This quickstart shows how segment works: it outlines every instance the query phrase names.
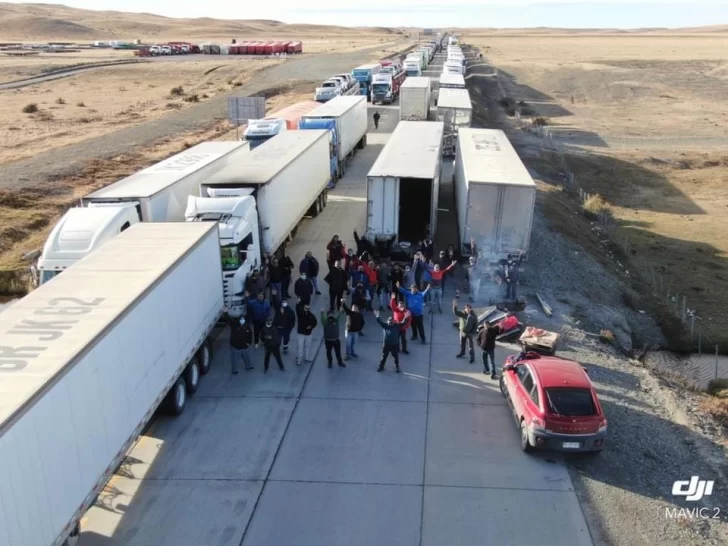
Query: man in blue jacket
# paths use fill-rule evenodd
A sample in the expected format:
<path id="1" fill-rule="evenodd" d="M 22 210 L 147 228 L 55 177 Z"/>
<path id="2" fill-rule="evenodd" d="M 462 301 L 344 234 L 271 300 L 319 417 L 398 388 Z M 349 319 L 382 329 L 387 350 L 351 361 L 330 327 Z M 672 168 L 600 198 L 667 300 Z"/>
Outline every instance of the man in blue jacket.
<path id="1" fill-rule="evenodd" d="M 258 348 L 260 341 L 260 335 L 262 330 L 265 325 L 266 321 L 271 315 L 271 307 L 268 301 L 264 300 L 264 295 L 261 291 L 254 299 L 247 290 L 244 294 L 247 310 L 247 314 L 253 326 L 255 348 Z"/>
<path id="2" fill-rule="evenodd" d="M 412 316 L 412 340 L 418 340 L 418 335 L 424 345 L 426 341 L 424 327 L 424 299 L 430 289 L 429 284 L 424 291 L 420 292 L 414 283 L 409 290 L 401 287 L 398 281 L 397 286 L 399 291 L 404 297 L 408 308 Z"/>

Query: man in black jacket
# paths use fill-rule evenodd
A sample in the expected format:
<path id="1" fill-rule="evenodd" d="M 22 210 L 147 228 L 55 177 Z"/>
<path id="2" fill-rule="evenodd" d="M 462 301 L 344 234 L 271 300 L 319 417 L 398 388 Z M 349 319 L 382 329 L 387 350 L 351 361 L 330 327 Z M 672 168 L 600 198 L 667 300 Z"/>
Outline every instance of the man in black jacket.
<path id="1" fill-rule="evenodd" d="M 485 327 L 479 332 L 478 341 L 478 345 L 483 349 L 482 358 L 484 367 L 483 374 L 489 374 L 489 369 L 488 358 L 492 366 L 491 379 L 496 379 L 496 367 L 494 355 L 497 337 L 500 332 L 500 327 L 489 322 L 486 322 Z"/>
<path id="2" fill-rule="evenodd" d="M 296 361 L 296 365 L 300 365 L 306 362 L 310 363 L 314 360 L 311 352 L 312 342 L 312 332 L 317 326 L 317 320 L 315 316 L 311 311 L 310 307 L 310 303 L 299 302 L 296 307 L 297 323 L 297 338 L 298 348 Z"/>
<path id="3" fill-rule="evenodd" d="M 299 273 L 302 275 L 307 275 L 307 277 L 313 284 L 316 294 L 320 295 L 321 293 L 318 286 L 319 263 L 313 255 L 311 251 L 308 251 L 299 266 Z"/>
<path id="4" fill-rule="evenodd" d="M 459 359 L 465 355 L 466 345 L 469 345 L 470 363 L 474 363 L 474 337 L 477 333 L 478 319 L 471 305 L 467 304 L 464 311 L 458 310 L 458 299 L 453 299 L 453 313 L 459 318 L 460 352 L 456 355 Z"/>
<path id="5" fill-rule="evenodd" d="M 399 341 L 401 324 L 394 321 L 392 317 L 388 318 L 387 322 L 381 321 L 379 309 L 374 311 L 377 322 L 384 331 L 383 342 L 382 355 L 380 360 L 380 364 L 377 370 L 379 372 L 383 371 L 386 363 L 387 357 L 391 354 L 394 360 L 396 373 L 400 373 L 399 358 Z"/>
<path id="6" fill-rule="evenodd" d="M 265 352 L 264 361 L 264 373 L 267 374 L 269 367 L 271 355 L 274 356 L 281 371 L 285 371 L 280 351 L 281 341 L 281 337 L 279 331 L 273 324 L 273 319 L 269 316 L 261 332 L 260 337 L 264 345 Z"/>
<path id="7" fill-rule="evenodd" d="M 282 288 L 282 295 L 283 299 L 290 299 L 290 295 L 289 290 L 292 278 L 292 270 L 294 269 L 294 265 L 290 257 L 284 254 L 279 261 L 279 265 L 283 271 Z"/>
<path id="8" fill-rule="evenodd" d="M 280 298 L 282 295 L 282 287 L 284 271 L 279 262 L 276 258 L 272 258 L 268 266 L 268 274 L 271 292 L 271 296 L 275 290 Z"/>
<path id="9" fill-rule="evenodd" d="M 353 304 L 351 308 L 347 306 L 345 298 L 342 298 L 341 302 L 343 309 L 347 316 L 345 331 L 346 345 L 345 361 L 351 358 L 358 358 L 355 349 L 357 340 L 365 324 L 365 320 L 358 305 Z"/>
<path id="10" fill-rule="evenodd" d="M 331 369 L 333 363 L 332 350 L 335 354 L 337 361 L 339 367 L 346 367 L 342 360 L 341 355 L 340 330 L 339 323 L 341 311 L 329 311 L 328 314 L 321 310 L 321 315 L 326 353 L 328 364 L 328 368 Z"/>
<path id="11" fill-rule="evenodd" d="M 329 285 L 329 297 L 330 305 L 329 310 L 332 311 L 341 309 L 341 302 L 344 292 L 348 292 L 347 281 L 348 283 L 348 276 L 342 267 L 340 260 L 336 260 L 333 267 L 324 279 Z"/>
<path id="12" fill-rule="evenodd" d="M 227 308 L 225 308 L 223 317 L 230 328 L 231 362 L 232 374 L 238 374 L 238 362 L 241 358 L 247 371 L 254 369 L 250 359 L 250 349 L 253 339 L 253 333 L 251 328 L 244 317 L 237 319 L 229 315 Z"/>
<path id="13" fill-rule="evenodd" d="M 353 233 L 354 238 L 357 248 L 356 255 L 361 256 L 365 253 L 372 253 L 374 249 L 373 250 L 373 246 L 369 240 L 366 235 L 360 236 L 356 230 Z"/>
<path id="14" fill-rule="evenodd" d="M 306 273 L 301 273 L 300 278 L 294 283 L 294 292 L 299 301 L 304 304 L 310 305 L 315 288 L 312 282 L 308 277 Z"/>
<path id="15" fill-rule="evenodd" d="M 296 322 L 296 313 L 289 307 L 287 302 L 283 301 L 277 309 L 274 319 L 274 323 L 280 334 L 282 341 L 283 353 L 287 355 L 289 348 L 290 336 Z"/>

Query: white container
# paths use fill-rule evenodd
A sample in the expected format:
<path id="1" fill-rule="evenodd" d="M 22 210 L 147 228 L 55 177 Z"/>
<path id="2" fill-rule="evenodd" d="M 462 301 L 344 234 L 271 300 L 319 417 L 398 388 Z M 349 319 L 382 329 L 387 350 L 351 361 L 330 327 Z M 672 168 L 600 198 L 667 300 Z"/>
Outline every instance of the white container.
<path id="1" fill-rule="evenodd" d="M 188 196 L 198 194 L 200 184 L 207 179 L 212 172 L 238 160 L 240 156 L 249 152 L 249 143 L 240 141 L 215 141 L 204 142 L 88 195 L 81 200 L 83 206 L 99 206 L 111 204 L 133 203 L 137 206 L 142 222 L 184 222 Z"/>
<path id="2" fill-rule="evenodd" d="M 363 148 L 366 143 L 366 134 L 368 126 L 367 96 L 340 96 L 333 99 L 307 114 L 300 119 L 331 119 L 335 121 L 340 144 L 338 148 L 338 160 L 342 166 L 357 146 Z"/>
<path id="3" fill-rule="evenodd" d="M 312 129 L 297 131 L 284 131 L 242 156 L 239 162 L 233 163 L 208 177 L 201 185 L 199 191 L 200 197 L 226 197 L 243 195 L 239 190 L 244 189 L 255 198 L 259 216 L 261 245 L 264 252 L 275 253 L 288 237 L 309 209 L 324 191 L 330 179 L 330 131 Z M 361 97 L 365 105 L 367 98 Z"/>
<path id="4" fill-rule="evenodd" d="M 527 253 L 529 246 L 533 219 L 536 191 L 535 183 L 503 131 L 487 129 L 462 128 L 458 134 L 457 158 L 455 163 L 454 182 L 460 239 L 462 245 L 469 245 L 471 238 L 475 239 L 479 253 L 492 261 L 502 259 L 508 254 Z"/>
<path id="5" fill-rule="evenodd" d="M 401 86 L 400 91 L 400 120 L 407 121 L 425 121 L 428 119 L 431 99 L 431 79 L 428 77 L 408 77 Z"/>
<path id="6" fill-rule="evenodd" d="M 442 122 L 422 122 L 402 121 L 397 126 L 367 176 L 367 233 L 372 239 L 406 241 L 415 244 L 424 237 L 428 224 L 430 238 L 434 238 L 437 222 L 441 164 L 441 149 L 444 127 Z"/>
<path id="7" fill-rule="evenodd" d="M 62 544 L 104 486 L 164 398 L 207 339 L 223 308 L 217 224 L 145 224 L 140 222 L 0 314 L 0 367 L 2 374 L 0 389 L 0 544 L 16 546 L 47 546 Z"/>
<path id="8" fill-rule="evenodd" d="M 450 88 L 456 88 L 465 89 L 465 82 L 464 78 L 462 74 L 442 73 L 439 80 L 439 89 Z"/>
<path id="9" fill-rule="evenodd" d="M 443 141 L 443 154 L 447 157 L 451 157 L 455 156 L 456 138 L 459 129 L 469 127 L 472 119 L 472 106 L 469 93 L 466 89 L 444 88 L 439 93 L 437 104 L 437 121 L 443 122 L 445 127 L 445 135 Z"/>

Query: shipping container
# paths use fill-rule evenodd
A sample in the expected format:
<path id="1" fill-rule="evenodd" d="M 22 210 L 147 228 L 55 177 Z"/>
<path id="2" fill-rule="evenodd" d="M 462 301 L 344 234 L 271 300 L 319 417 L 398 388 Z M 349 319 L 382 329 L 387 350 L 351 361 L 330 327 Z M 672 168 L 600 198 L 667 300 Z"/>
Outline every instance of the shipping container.
<path id="1" fill-rule="evenodd" d="M 467 89 L 445 88 L 440 90 L 437 102 L 437 121 L 443 122 L 445 126 L 445 133 L 443 141 L 443 153 L 445 157 L 454 157 L 455 153 L 457 134 L 459 129 L 469 127 L 472 119 L 472 106 L 470 96 Z"/>
<path id="2" fill-rule="evenodd" d="M 2 373 L 0 406 L 0 543 L 4 546 L 60 546 L 78 538 L 78 522 L 95 501 L 159 406 L 175 414 L 181 413 L 201 374 L 202 351 L 210 358 L 210 334 L 222 312 L 223 302 L 218 227 L 214 224 L 136 224 L 52 280 L 33 291 L 0 314 L 0 369 Z"/>
<path id="3" fill-rule="evenodd" d="M 229 48 L 229 54 L 231 55 L 235 55 L 239 54 L 239 46 L 237 45 L 230 45 Z"/>
<path id="4" fill-rule="evenodd" d="M 230 165 L 206 178 L 200 187 L 200 197 L 226 197 L 251 195 L 255 198 L 261 227 L 260 239 L 263 251 L 274 254 L 293 232 L 302 218 L 325 194 L 330 175 L 329 168 L 330 140 L 329 132 L 322 130 L 313 131 L 285 131 L 252 150 L 237 163 Z"/>
<path id="5" fill-rule="evenodd" d="M 296 41 L 289 44 L 287 53 L 292 54 L 296 54 L 303 53 L 303 46 L 302 42 L 298 41 Z"/>
<path id="6" fill-rule="evenodd" d="M 506 258 L 508 254 L 526 254 L 529 248 L 536 195 L 536 186 L 531 176 L 503 131 L 487 129 L 464 128 L 459 130 L 456 162 L 454 170 L 454 184 L 460 241 L 464 252 L 468 252 L 471 238 L 475 240 L 479 255 L 493 262 Z"/>
<path id="7" fill-rule="evenodd" d="M 400 119 L 404 121 L 425 121 L 428 119 L 431 100 L 431 79 L 428 77 L 408 77 L 401 86 L 400 91 Z"/>
<path id="8" fill-rule="evenodd" d="M 410 121 L 400 121 L 367 176 L 367 234 L 370 240 L 376 240 L 381 251 L 393 255 L 409 253 L 404 242 L 410 243 L 410 249 L 417 246 L 418 242 L 427 237 L 434 238 L 436 232 L 441 170 L 441 150 L 444 127 L 442 122 Z"/>

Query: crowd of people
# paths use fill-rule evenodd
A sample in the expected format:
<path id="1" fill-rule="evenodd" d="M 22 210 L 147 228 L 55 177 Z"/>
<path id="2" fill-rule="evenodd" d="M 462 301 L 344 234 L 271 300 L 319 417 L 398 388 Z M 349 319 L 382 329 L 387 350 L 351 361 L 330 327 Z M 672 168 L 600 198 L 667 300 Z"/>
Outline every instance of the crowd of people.
<path id="1" fill-rule="evenodd" d="M 230 328 L 230 343 L 232 347 L 232 373 L 237 374 L 241 360 L 247 370 L 253 369 L 251 351 L 263 345 L 264 353 L 264 373 L 268 372 L 272 358 L 284 372 L 283 355 L 288 354 L 294 328 L 296 332 L 296 365 L 313 362 L 311 335 L 320 326 L 322 330 L 328 367 L 333 368 L 334 358 L 338 367 L 346 367 L 345 361 L 358 358 L 357 339 L 363 335 L 367 315 L 372 314 L 383 333 L 382 351 L 378 371 L 383 371 L 390 355 L 393 359 L 396 372 L 400 372 L 400 354 L 408 355 L 408 341 L 427 344 L 424 322 L 426 311 L 443 313 L 442 300 L 446 285 L 456 282 L 454 274 L 460 259 L 453 245 L 435 255 L 433 241 L 423 240 L 411 263 L 402 264 L 379 258 L 374 245 L 354 231 L 355 249 L 347 247 L 336 234 L 326 247 L 326 273 L 321 280 L 321 265 L 309 250 L 298 266 L 299 277 L 292 283 L 295 265 L 288 256 L 272 257 L 264 265 L 263 271 L 255 271 L 248 281 L 244 295 L 244 316 L 236 319 L 225 312 L 225 318 Z M 459 288 L 451 310 L 459 320 L 460 350 L 456 357 L 463 357 L 468 348 L 471 363 L 475 363 L 475 345 L 482 349 L 483 373 L 496 377 L 496 367 L 494 359 L 495 340 L 500 331 L 497 325 L 487 324 L 481 329 L 471 303 L 479 298 L 482 279 L 488 276 L 497 284 L 505 284 L 505 298 L 515 300 L 518 269 L 517 261 L 510 256 L 502 268 L 492 271 L 479 261 L 475 242 L 471 241 L 472 255 L 464 269 L 469 300 L 463 311 L 458 308 Z M 312 310 L 312 303 L 321 293 L 320 282 L 328 284 L 328 310 L 321 311 L 319 318 Z M 344 346 L 342 351 L 341 325 L 344 318 Z M 386 320 L 380 315 L 384 309 L 392 313 Z M 288 305 L 295 297 L 295 306 Z"/>

